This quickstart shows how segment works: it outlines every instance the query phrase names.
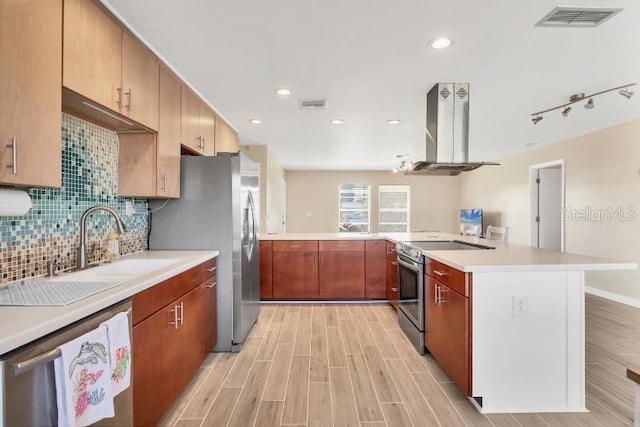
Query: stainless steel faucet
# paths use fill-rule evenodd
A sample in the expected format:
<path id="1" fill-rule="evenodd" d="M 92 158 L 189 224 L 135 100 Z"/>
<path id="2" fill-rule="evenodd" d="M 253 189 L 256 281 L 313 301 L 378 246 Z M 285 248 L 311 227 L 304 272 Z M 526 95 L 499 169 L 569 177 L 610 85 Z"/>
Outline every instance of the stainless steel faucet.
<path id="1" fill-rule="evenodd" d="M 111 214 L 116 219 L 117 231 L 119 235 L 125 232 L 125 226 L 119 214 L 113 209 L 107 206 L 102 205 L 98 205 L 88 208 L 82 215 L 80 222 L 80 245 L 78 250 L 77 265 L 78 269 L 83 269 L 87 267 L 86 237 L 86 221 L 88 216 L 92 213 L 99 210 L 103 210 Z"/>

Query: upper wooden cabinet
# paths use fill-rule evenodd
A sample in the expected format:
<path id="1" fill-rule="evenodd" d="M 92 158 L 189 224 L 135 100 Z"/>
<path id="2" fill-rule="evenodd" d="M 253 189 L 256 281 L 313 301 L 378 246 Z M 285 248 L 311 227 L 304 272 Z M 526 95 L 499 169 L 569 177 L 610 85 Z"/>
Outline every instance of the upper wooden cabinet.
<path id="1" fill-rule="evenodd" d="M 219 117 L 216 117 L 215 130 L 215 153 L 217 154 L 221 152 L 228 152 L 235 153 L 239 151 L 240 147 L 238 133 L 227 123 Z"/>
<path id="2" fill-rule="evenodd" d="M 182 113 L 181 134 L 181 141 L 184 146 L 196 153 L 203 155 L 215 155 L 215 128 L 216 118 L 214 113 L 209 106 L 190 89 L 186 85 L 182 85 L 181 96 Z"/>
<path id="3" fill-rule="evenodd" d="M 160 85 L 158 117 L 157 162 L 157 188 L 156 195 L 163 197 L 180 197 L 180 162 L 181 114 L 181 82 L 173 73 L 164 66 L 160 66 Z"/>
<path id="4" fill-rule="evenodd" d="M 123 115 L 153 130 L 158 130 L 158 96 L 159 62 L 149 50 L 123 30 L 118 24 L 91 0 L 64 0 L 63 53 L 63 86 L 86 98 Z"/>
<path id="5" fill-rule="evenodd" d="M 33 0 L 13 1 L 1 0 L 0 6 L 0 111 L 0 184 L 52 187 L 61 187 L 61 106 L 62 10 L 62 0 L 40 1 Z"/>

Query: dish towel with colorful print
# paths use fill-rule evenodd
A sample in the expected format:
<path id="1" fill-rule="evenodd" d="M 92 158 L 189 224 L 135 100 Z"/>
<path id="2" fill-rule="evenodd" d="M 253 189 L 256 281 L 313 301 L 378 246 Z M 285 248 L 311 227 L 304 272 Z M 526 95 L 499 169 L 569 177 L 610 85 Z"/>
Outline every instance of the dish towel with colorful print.
<path id="1" fill-rule="evenodd" d="M 125 312 L 121 312 L 105 322 L 101 323 L 107 328 L 111 369 L 111 377 L 112 391 L 114 397 L 130 386 L 131 376 L 131 346 L 129 328 L 128 316 Z"/>
<path id="2" fill-rule="evenodd" d="M 114 404 L 110 376 L 111 370 L 109 360 L 107 330 L 102 324 L 96 329 L 60 346 L 61 356 L 54 361 L 56 384 L 56 394 L 58 413 L 58 426 L 87 426 L 105 418 L 114 417 Z"/>

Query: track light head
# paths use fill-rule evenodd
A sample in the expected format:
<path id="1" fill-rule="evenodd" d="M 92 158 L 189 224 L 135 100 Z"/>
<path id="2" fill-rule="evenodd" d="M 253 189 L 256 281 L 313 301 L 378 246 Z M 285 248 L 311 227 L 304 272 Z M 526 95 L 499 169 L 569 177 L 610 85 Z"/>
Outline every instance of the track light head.
<path id="1" fill-rule="evenodd" d="M 589 100 L 584 106 L 585 109 L 592 109 L 596 106 L 594 104 L 593 98 L 590 98 Z"/>
<path id="2" fill-rule="evenodd" d="M 534 125 L 536 124 L 543 119 L 543 117 L 539 115 L 537 116 L 532 118 L 532 121 Z"/>
<path id="3" fill-rule="evenodd" d="M 571 106 L 567 106 L 562 112 L 562 116 L 567 117 L 572 109 L 572 107 Z"/>
<path id="4" fill-rule="evenodd" d="M 619 90 L 619 94 L 623 96 L 628 99 L 630 99 L 633 95 L 635 93 L 630 91 L 626 88 Z"/>

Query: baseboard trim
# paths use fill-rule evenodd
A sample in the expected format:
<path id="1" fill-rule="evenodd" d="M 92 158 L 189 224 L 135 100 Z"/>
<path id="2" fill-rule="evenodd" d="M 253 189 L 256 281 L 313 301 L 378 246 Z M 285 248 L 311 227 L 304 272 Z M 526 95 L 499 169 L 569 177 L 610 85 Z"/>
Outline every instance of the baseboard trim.
<path id="1" fill-rule="evenodd" d="M 607 291 L 597 288 L 587 286 L 585 290 L 588 293 L 594 295 L 620 303 L 638 308 L 640 308 L 640 300 L 611 292 Z"/>

